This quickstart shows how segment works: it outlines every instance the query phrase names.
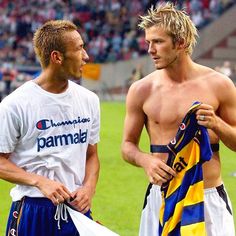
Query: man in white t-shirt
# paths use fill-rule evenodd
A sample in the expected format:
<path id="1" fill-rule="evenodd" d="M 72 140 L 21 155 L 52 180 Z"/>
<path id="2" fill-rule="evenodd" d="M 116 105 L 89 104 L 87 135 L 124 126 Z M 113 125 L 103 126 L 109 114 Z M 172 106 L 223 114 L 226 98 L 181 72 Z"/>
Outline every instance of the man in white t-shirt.
<path id="1" fill-rule="evenodd" d="M 27 82 L 4 99 L 0 105 L 0 121 L 3 127 L 0 131 L 0 178 L 16 184 L 10 193 L 13 201 L 9 217 L 6 235 L 44 236 L 71 235 L 75 236 L 79 235 L 63 203 L 69 204 L 75 209 L 90 217 L 91 204 L 99 174 L 99 162 L 97 150 L 97 145 L 99 141 L 100 119 L 100 109 L 98 97 L 92 92 L 69 80 L 69 78 L 80 80 L 83 66 L 89 58 L 84 48 L 84 43 L 73 22 L 62 20 L 48 21 L 35 32 L 33 41 L 35 51 L 41 64 L 42 72 L 35 80 Z"/>

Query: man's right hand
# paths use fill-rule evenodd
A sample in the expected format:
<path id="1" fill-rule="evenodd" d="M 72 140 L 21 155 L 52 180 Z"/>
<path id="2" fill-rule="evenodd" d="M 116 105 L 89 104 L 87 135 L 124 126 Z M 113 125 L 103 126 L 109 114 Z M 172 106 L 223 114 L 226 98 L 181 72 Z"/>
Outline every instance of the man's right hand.
<path id="1" fill-rule="evenodd" d="M 160 186 L 170 180 L 174 177 L 176 176 L 176 172 L 164 162 L 166 161 L 161 159 L 161 158 L 151 155 L 144 161 L 143 167 L 148 177 L 150 182 L 153 184 L 160 185 Z"/>
<path id="2" fill-rule="evenodd" d="M 37 181 L 36 186 L 43 194 L 46 197 L 52 201 L 54 205 L 59 205 L 57 204 L 62 203 L 65 201 L 69 201 L 72 196 L 72 195 L 69 191 L 62 183 L 48 179 L 48 178 L 41 176 L 37 176 Z"/>

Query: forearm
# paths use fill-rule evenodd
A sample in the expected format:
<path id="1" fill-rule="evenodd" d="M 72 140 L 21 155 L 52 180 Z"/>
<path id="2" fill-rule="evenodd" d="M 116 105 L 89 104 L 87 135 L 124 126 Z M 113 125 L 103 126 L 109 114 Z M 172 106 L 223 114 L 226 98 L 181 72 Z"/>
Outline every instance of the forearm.
<path id="1" fill-rule="evenodd" d="M 9 154 L 2 154 L 0 157 L 0 178 L 7 181 L 12 183 L 26 185 L 33 186 L 37 186 L 40 176 L 39 176 L 35 174 L 26 172 L 25 170 L 17 166 L 13 163 L 6 157 Z"/>
<path id="2" fill-rule="evenodd" d="M 122 145 L 122 155 L 124 160 L 135 166 L 140 167 L 144 167 L 144 165 L 149 154 L 142 152 L 138 147 L 138 146 L 133 143 L 128 141 L 124 141 Z"/>
<path id="3" fill-rule="evenodd" d="M 213 130 L 218 136 L 223 143 L 229 148 L 233 151 L 236 151 L 236 127 L 233 127 L 228 124 L 222 120 L 222 119 L 218 117 L 218 121 L 216 126 L 213 129 Z"/>
<path id="4" fill-rule="evenodd" d="M 97 154 L 93 154 L 93 155 L 87 158 L 86 164 L 86 168 L 85 177 L 83 182 L 83 186 L 88 187 L 92 190 L 93 194 L 95 193 L 97 181 L 98 181 L 100 166 L 99 160 L 97 156 Z"/>

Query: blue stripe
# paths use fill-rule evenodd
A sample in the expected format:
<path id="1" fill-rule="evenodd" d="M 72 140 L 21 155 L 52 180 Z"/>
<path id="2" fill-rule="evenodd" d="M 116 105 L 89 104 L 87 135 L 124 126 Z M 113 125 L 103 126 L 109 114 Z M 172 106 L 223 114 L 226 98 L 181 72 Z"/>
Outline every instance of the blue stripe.
<path id="1" fill-rule="evenodd" d="M 180 221 L 172 231 L 168 233 L 168 236 L 181 236 L 180 229 Z"/>
<path id="2" fill-rule="evenodd" d="M 195 224 L 193 223 L 203 222 L 204 220 L 204 202 L 202 202 L 189 206 L 185 206 L 183 210 L 182 220 L 181 224 L 182 226 L 186 225 Z"/>

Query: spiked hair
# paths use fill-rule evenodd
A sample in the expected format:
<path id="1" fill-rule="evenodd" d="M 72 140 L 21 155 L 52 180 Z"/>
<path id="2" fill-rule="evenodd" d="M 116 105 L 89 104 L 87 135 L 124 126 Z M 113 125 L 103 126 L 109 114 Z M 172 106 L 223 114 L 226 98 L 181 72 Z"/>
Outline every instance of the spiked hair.
<path id="1" fill-rule="evenodd" d="M 77 26 L 71 22 L 66 20 L 52 20 L 47 22 L 38 29 L 36 31 L 34 34 L 33 40 L 34 50 L 39 60 L 42 67 L 45 68 L 49 65 L 50 59 L 50 55 L 53 50 L 56 50 L 64 54 L 66 50 L 64 40 L 64 34 L 67 32 L 74 31 L 72 30 L 77 30 Z"/>
<path id="2" fill-rule="evenodd" d="M 140 20 L 139 27 L 144 30 L 153 26 L 161 27 L 166 30 L 167 34 L 171 36 L 174 43 L 184 40 L 186 45 L 185 52 L 191 55 L 194 47 L 196 43 L 196 38 L 198 35 L 197 30 L 190 18 L 184 10 L 180 10 L 176 9 L 172 3 L 167 2 L 166 4 L 158 6 L 157 8 L 152 7 L 148 10 L 147 15 L 140 16 Z"/>

